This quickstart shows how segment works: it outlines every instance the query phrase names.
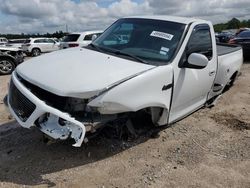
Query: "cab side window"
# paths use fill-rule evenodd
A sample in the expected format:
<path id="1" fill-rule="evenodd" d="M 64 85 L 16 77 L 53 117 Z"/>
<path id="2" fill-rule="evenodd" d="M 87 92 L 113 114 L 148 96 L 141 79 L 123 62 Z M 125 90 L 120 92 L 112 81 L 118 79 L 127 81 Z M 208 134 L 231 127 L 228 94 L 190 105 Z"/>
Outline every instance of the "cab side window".
<path id="1" fill-rule="evenodd" d="M 55 41 L 51 39 L 47 39 L 47 41 L 46 39 L 47 43 L 55 43 Z"/>
<path id="2" fill-rule="evenodd" d="M 98 38 L 101 34 L 102 33 L 95 33 L 93 34 L 89 34 L 85 36 L 83 40 L 93 41 L 92 40 L 93 35 L 97 35 Z"/>
<path id="3" fill-rule="evenodd" d="M 89 34 L 85 36 L 83 40 L 91 41 L 92 39 L 93 34 Z"/>
<path id="4" fill-rule="evenodd" d="M 206 26 L 198 26 L 194 28 L 193 33 L 192 33 L 186 48 L 187 55 L 189 55 L 192 53 L 199 53 L 204 55 L 209 59 L 207 60 L 211 60 L 213 55 L 212 48 L 212 41 L 211 36 L 210 29 L 208 25 L 204 25 Z"/>
<path id="5" fill-rule="evenodd" d="M 33 41 L 35 42 L 33 43 L 43 43 L 44 42 L 43 39 L 38 39 Z"/>

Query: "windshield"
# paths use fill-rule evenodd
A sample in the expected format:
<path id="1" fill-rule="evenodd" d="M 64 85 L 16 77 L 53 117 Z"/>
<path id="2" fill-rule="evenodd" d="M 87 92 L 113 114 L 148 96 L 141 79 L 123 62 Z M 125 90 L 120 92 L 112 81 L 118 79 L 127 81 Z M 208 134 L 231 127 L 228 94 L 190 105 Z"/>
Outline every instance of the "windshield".
<path id="1" fill-rule="evenodd" d="M 78 34 L 68 34 L 70 35 L 66 35 L 63 39 L 62 42 L 73 42 L 77 41 L 80 35 Z"/>
<path id="2" fill-rule="evenodd" d="M 92 43 L 104 52 L 112 53 L 120 55 L 124 54 L 128 54 L 142 59 L 146 61 L 151 64 L 161 63 L 165 63 L 169 62 L 172 58 L 176 50 L 185 28 L 185 24 L 176 23 L 167 21 L 155 20 L 148 19 L 128 18 L 124 18 L 126 19 L 121 19 L 116 22 L 110 27 L 98 38 Z M 129 58 L 129 56 L 124 56 L 124 58 Z"/>

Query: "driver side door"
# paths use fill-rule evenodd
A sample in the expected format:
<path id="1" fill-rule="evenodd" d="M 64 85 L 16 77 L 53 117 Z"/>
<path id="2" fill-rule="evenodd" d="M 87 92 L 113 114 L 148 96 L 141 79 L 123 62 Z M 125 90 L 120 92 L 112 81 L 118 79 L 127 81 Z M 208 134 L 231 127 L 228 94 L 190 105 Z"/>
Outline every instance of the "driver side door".
<path id="1" fill-rule="evenodd" d="M 212 42 L 212 35 L 213 31 L 211 30 L 209 25 L 205 24 L 201 24 L 194 27 L 191 35 L 181 59 L 178 66 L 175 69 L 174 90 L 172 103 L 169 120 L 170 123 L 176 121 L 193 112 L 205 104 L 208 94 L 212 87 L 215 78 L 217 67 L 217 63 L 216 52 L 213 45 L 216 41 Z M 206 67 L 201 69 L 193 68 L 189 68 L 182 66 L 186 61 L 187 63 L 188 57 L 193 53 L 198 53 L 206 56 L 208 63 Z"/>

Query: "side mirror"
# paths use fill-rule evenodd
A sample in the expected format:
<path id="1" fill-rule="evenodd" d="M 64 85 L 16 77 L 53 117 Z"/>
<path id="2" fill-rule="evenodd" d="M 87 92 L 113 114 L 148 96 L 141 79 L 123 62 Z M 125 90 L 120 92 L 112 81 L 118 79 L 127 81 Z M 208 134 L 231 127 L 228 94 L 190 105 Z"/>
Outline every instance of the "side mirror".
<path id="1" fill-rule="evenodd" d="M 97 37 L 97 36 L 98 35 L 94 34 L 91 39 L 92 39 L 93 42 Z"/>
<path id="2" fill-rule="evenodd" d="M 204 55 L 197 53 L 193 53 L 189 55 L 187 61 L 188 62 L 185 62 L 183 67 L 195 69 L 202 69 L 206 67 L 209 61 L 207 57 Z"/>

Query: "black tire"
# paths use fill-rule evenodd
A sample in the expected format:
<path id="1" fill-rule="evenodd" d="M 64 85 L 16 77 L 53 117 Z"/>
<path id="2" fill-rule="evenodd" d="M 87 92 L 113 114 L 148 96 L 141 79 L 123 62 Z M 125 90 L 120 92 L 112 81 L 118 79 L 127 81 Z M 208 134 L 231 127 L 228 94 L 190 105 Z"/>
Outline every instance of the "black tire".
<path id="1" fill-rule="evenodd" d="M 237 77 L 238 72 L 235 72 L 230 79 L 224 89 L 222 93 L 226 92 L 227 91 L 233 86 L 235 81 Z"/>
<path id="2" fill-rule="evenodd" d="M 1 59 L 0 57 L 0 75 L 6 75 L 10 74 L 14 71 L 15 67 L 15 63 L 9 58 L 2 57 Z"/>
<path id="3" fill-rule="evenodd" d="M 32 52 L 32 56 L 35 57 L 40 55 L 41 54 L 41 50 L 38 48 L 33 48 L 31 54 Z"/>
<path id="4" fill-rule="evenodd" d="M 32 54 L 27 52 L 25 52 L 25 55 L 29 57 L 33 55 Z"/>

